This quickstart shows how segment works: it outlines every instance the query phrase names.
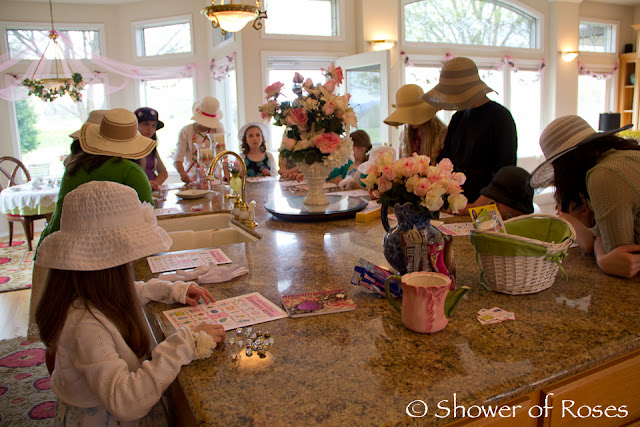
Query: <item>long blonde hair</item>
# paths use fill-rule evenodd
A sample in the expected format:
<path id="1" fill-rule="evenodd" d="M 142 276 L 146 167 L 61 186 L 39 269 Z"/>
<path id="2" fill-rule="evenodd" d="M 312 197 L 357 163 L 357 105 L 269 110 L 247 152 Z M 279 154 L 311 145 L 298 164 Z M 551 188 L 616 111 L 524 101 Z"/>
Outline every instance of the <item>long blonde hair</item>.
<path id="1" fill-rule="evenodd" d="M 436 162 L 436 159 L 443 147 L 445 136 L 447 131 L 447 127 L 436 115 L 433 118 L 415 129 L 408 125 L 405 126 L 400 148 L 400 157 L 410 157 L 413 152 L 411 144 L 412 144 L 414 132 L 420 132 L 422 136 L 422 140 L 418 154 L 430 156 L 432 164 Z"/>

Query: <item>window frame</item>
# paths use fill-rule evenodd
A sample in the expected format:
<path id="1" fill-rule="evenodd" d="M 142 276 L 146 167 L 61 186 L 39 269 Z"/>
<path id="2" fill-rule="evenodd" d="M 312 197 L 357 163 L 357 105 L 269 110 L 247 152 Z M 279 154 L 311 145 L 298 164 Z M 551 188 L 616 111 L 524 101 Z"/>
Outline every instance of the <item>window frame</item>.
<path id="1" fill-rule="evenodd" d="M 500 0 L 498 1 L 513 9 L 518 9 L 530 15 L 536 19 L 535 47 L 531 48 L 500 46 L 492 46 L 464 44 L 444 43 L 423 42 L 409 41 L 405 39 L 405 5 L 423 0 L 401 0 L 400 4 L 399 23 L 399 29 L 402 46 L 407 47 L 434 47 L 452 49 L 460 49 L 471 50 L 481 52 L 493 52 L 497 49 L 507 49 L 511 52 L 515 52 L 513 56 L 517 56 L 518 52 L 537 53 L 542 53 L 544 45 L 544 15 L 528 6 L 518 1 L 510 0 Z"/>
<path id="2" fill-rule="evenodd" d="M 187 14 L 183 15 L 178 15 L 169 17 L 138 21 L 131 21 L 131 29 L 133 49 L 135 53 L 135 59 L 139 61 L 164 59 L 169 58 L 182 58 L 193 57 L 195 54 L 195 46 L 193 20 L 193 14 Z M 190 41 L 190 51 L 186 52 L 162 54 L 158 55 L 144 55 L 144 29 L 180 24 L 189 23 Z"/>
<path id="3" fill-rule="evenodd" d="M 346 18 L 344 15 L 346 12 L 346 4 L 345 0 L 335 0 L 336 4 L 336 8 L 335 15 L 337 35 L 327 36 L 302 35 L 292 34 L 267 34 L 265 25 L 260 31 L 260 38 L 266 40 L 289 40 L 312 41 L 333 41 L 342 42 L 346 41 Z"/>
<path id="4" fill-rule="evenodd" d="M 0 30 L 2 34 L 0 38 L 0 49 L 10 55 L 7 30 L 22 30 L 49 31 L 51 28 L 51 22 L 26 22 L 0 21 Z M 97 31 L 99 36 L 99 43 L 100 51 L 98 55 L 103 56 L 107 56 L 106 45 L 106 40 L 105 25 L 97 23 L 93 24 L 67 23 L 56 23 L 54 28 L 59 31 Z M 20 61 L 36 61 L 36 59 L 23 59 Z M 88 58 L 77 59 L 81 61 L 89 60 Z"/>
<path id="5" fill-rule="evenodd" d="M 619 70 L 617 70 L 612 77 L 606 80 L 606 91 L 605 95 L 606 99 L 605 111 L 617 111 L 617 83 L 619 76 Z M 605 54 L 612 56 L 613 62 L 608 64 L 596 63 L 582 62 L 583 66 L 595 73 L 606 73 L 610 72 L 617 62 L 617 55 L 610 53 Z M 601 55 L 606 53 L 587 52 L 594 55 L 599 54 Z M 581 77 L 579 74 L 577 78 Z M 584 54 L 580 55 L 584 57 Z"/>
<path id="6" fill-rule="evenodd" d="M 579 24 L 585 22 L 585 23 L 604 24 L 613 26 L 613 33 L 611 51 L 600 52 L 588 51 L 580 51 L 579 44 L 579 38 L 578 41 L 578 47 L 577 49 L 580 55 L 617 55 L 617 48 L 619 40 L 620 26 L 620 22 L 618 21 L 603 19 L 595 18 L 591 18 L 580 16 L 579 19 Z"/>

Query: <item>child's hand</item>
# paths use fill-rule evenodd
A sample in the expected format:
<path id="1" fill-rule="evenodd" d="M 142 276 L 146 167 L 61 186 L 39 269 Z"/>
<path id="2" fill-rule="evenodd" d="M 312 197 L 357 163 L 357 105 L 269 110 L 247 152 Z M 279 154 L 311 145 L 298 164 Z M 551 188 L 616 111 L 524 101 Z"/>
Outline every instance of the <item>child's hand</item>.
<path id="1" fill-rule="evenodd" d="M 262 168 L 262 172 L 263 176 L 269 176 L 271 175 L 271 171 L 268 169 L 264 168 L 263 170 Z"/>
<path id="2" fill-rule="evenodd" d="M 200 323 L 191 330 L 194 332 L 203 331 L 213 338 L 214 341 L 219 344 L 223 342 L 226 336 L 226 333 L 223 326 L 219 324 L 204 323 Z"/>
<path id="3" fill-rule="evenodd" d="M 181 179 L 184 183 L 188 183 L 192 182 L 189 176 L 185 171 L 184 173 L 180 173 L 180 177 Z"/>
<path id="4" fill-rule="evenodd" d="M 209 292 L 209 291 L 194 283 L 189 286 L 186 294 L 185 303 L 192 306 L 197 306 L 200 298 L 204 299 L 205 304 L 215 302 L 215 300 Z"/>

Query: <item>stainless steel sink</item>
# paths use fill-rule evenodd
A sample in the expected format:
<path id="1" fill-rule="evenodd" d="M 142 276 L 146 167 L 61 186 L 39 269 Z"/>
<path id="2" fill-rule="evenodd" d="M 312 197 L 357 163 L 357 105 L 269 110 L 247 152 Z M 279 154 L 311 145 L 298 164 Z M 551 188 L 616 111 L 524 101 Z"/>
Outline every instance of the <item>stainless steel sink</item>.
<path id="1" fill-rule="evenodd" d="M 259 240 L 261 236 L 241 226 L 233 220 L 233 215 L 229 213 L 212 213 L 214 214 L 197 215 L 177 218 L 159 219 L 157 223 L 162 228 L 166 230 L 174 242 L 168 251 L 175 251 L 216 247 L 237 243 L 250 242 Z"/>

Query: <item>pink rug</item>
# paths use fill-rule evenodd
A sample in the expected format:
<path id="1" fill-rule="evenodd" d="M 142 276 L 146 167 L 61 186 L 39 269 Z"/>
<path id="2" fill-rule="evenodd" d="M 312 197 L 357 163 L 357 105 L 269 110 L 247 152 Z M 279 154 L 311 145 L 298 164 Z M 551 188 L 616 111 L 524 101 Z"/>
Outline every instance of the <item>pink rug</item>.
<path id="1" fill-rule="evenodd" d="M 26 241 L 14 239 L 10 247 L 7 240 L 0 243 L 0 292 L 4 292 L 30 288 L 31 285 L 34 251 L 28 251 Z"/>

